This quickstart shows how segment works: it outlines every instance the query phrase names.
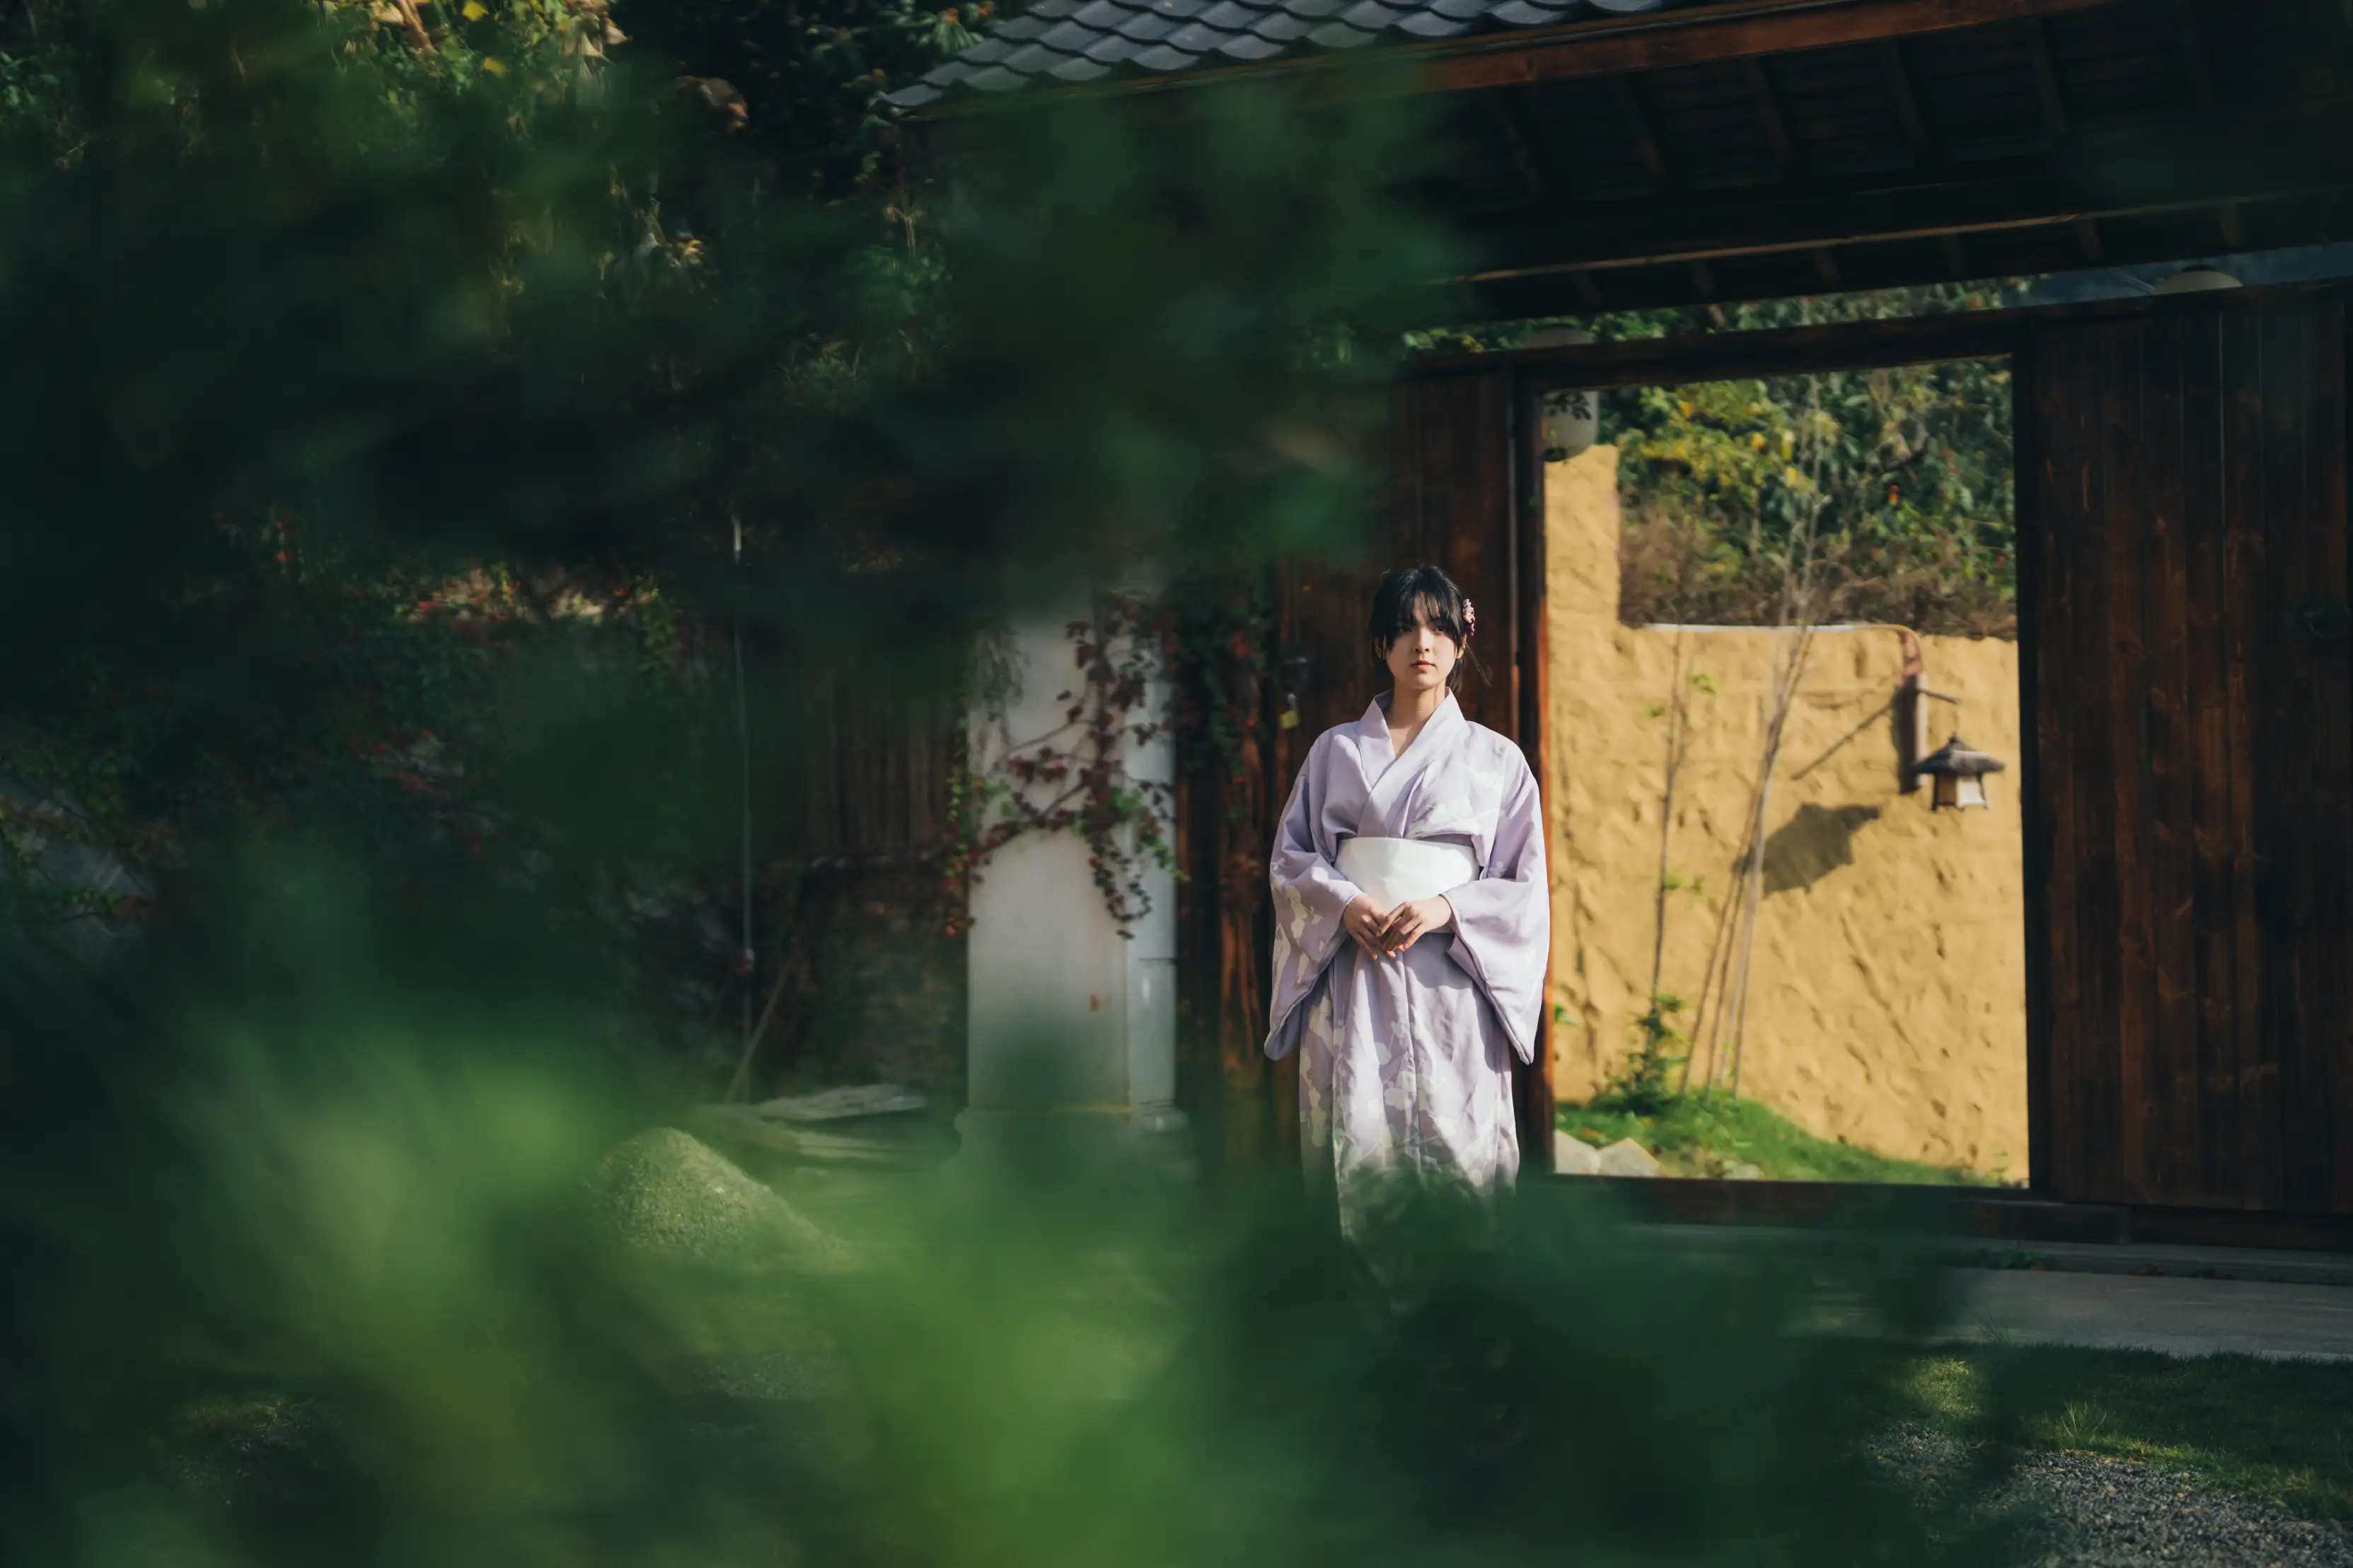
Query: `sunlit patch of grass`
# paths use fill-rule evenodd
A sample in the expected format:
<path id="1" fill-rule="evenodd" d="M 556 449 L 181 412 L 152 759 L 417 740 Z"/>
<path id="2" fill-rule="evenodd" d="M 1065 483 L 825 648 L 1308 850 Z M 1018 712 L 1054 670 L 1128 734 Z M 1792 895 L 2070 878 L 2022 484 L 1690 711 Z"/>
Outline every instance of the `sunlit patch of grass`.
<path id="1" fill-rule="evenodd" d="M 2024 1447 L 2133 1459 L 2179 1470 L 2225 1491 L 2267 1499 L 2305 1513 L 2353 1519 L 2353 1364 L 2269 1362 L 2226 1354 L 2182 1361 L 2148 1352 L 2029 1346 L 1924 1357 L 1913 1370 L 1905 1391 L 1920 1418 L 1958 1436 L 1992 1435 Z"/>
<path id="2" fill-rule="evenodd" d="M 1858 1146 L 1817 1137 L 1756 1100 L 1711 1090 L 1673 1098 L 1658 1115 L 1640 1115 L 1604 1104 L 1560 1108 L 1556 1125 L 1583 1141 L 1601 1147 L 1630 1136 L 1651 1150 L 1671 1175 L 1712 1178 L 1749 1165 L 1759 1179 L 1894 1184 L 1995 1184 L 1997 1178 L 1963 1169 L 1894 1159 Z"/>

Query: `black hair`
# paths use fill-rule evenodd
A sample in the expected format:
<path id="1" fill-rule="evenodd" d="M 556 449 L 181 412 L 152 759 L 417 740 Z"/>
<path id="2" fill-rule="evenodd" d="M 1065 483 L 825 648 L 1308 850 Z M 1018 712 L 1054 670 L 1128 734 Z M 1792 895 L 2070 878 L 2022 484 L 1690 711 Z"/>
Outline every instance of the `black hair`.
<path id="1" fill-rule="evenodd" d="M 1369 647 L 1375 663 L 1383 664 L 1395 639 L 1413 629 L 1419 618 L 1425 617 L 1432 629 L 1451 637 L 1461 655 L 1449 677 L 1450 689 L 1459 683 L 1463 668 L 1477 668 L 1470 646 L 1474 630 L 1472 603 L 1451 576 L 1436 565 L 1424 563 L 1387 573 L 1376 590 L 1368 623 Z"/>

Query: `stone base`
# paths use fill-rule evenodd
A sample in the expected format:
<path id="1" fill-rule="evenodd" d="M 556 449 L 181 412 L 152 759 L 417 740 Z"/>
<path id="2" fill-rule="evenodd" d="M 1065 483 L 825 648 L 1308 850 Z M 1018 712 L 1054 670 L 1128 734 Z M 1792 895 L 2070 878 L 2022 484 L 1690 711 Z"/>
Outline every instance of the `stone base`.
<path id="1" fill-rule="evenodd" d="M 1065 1180 L 1079 1173 L 1096 1177 L 1141 1180 L 1156 1184 L 1191 1184 L 1198 1177 L 1187 1118 L 1170 1105 L 1130 1109 L 1034 1110 L 976 1107 L 966 1109 L 955 1119 L 962 1147 L 942 1172 L 952 1181 L 976 1186 L 1011 1184 L 1040 1178 Z"/>

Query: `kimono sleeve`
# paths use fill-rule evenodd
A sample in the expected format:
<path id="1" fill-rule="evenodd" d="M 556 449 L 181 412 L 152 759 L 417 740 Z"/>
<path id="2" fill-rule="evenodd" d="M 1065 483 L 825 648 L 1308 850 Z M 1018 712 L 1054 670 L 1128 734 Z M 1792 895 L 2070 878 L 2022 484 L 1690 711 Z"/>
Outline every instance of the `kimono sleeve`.
<path id="1" fill-rule="evenodd" d="M 1545 858 L 1545 826 L 1537 786 L 1523 758 L 1512 752 L 1518 772 L 1504 800 L 1487 860 L 1479 878 L 1445 894 L 1454 914 L 1452 956 L 1485 994 L 1520 1060 L 1532 1063 L 1541 1018 L 1550 944 L 1550 891 Z"/>
<path id="2" fill-rule="evenodd" d="M 1322 819 L 1334 760 L 1328 734 L 1310 749 L 1277 829 L 1270 856 L 1274 933 L 1270 1029 L 1263 1049 L 1278 1060 L 1295 1047 L 1307 1003 L 1346 936 L 1341 917 L 1361 891 L 1340 874 L 1333 861 L 1338 847 Z"/>

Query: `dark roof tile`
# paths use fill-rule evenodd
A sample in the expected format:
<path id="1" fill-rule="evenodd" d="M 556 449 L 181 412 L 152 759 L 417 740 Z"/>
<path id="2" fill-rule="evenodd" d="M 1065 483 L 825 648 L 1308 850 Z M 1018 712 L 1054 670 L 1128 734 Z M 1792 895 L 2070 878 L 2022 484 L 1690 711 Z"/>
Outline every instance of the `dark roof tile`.
<path id="1" fill-rule="evenodd" d="M 979 40 L 937 69 L 942 70 L 959 65 L 967 68 L 959 75 L 967 75 L 977 68 L 1000 62 L 1018 46 L 1001 35 L 993 35 Z M 926 80 L 936 80 L 937 70 L 927 75 Z"/>
<path id="2" fill-rule="evenodd" d="M 1174 73 L 1190 68 L 1199 58 L 1199 54 L 1173 48 L 1165 44 L 1156 44 L 1138 52 L 1133 58 L 1133 63 L 1140 68 L 1157 74 Z"/>
<path id="3" fill-rule="evenodd" d="M 1513 27 L 1549 26 L 1559 23 L 1570 13 L 1553 7 L 1531 4 L 1526 0 L 1504 0 L 1503 4 L 1493 6 L 1487 14 L 1491 19 Z"/>
<path id="4" fill-rule="evenodd" d="M 1231 36 L 1218 47 L 1218 52 L 1236 59 L 1253 62 L 1272 58 L 1282 53 L 1285 46 L 1246 30 Z"/>
<path id="5" fill-rule="evenodd" d="M 1010 91 L 1037 78 L 1070 82 L 1099 79 L 1117 68 L 1166 75 L 1227 60 L 1259 60 L 1294 51 L 1356 49 L 1383 39 L 1432 39 L 1461 36 L 1475 29 L 1548 27 L 1598 13 L 1622 16 L 1722 3 L 1718 0 L 1039 0 L 965 50 L 888 98 L 901 109 L 921 108 L 948 95 Z"/>
<path id="6" fill-rule="evenodd" d="M 1042 74 L 1072 57 L 1070 51 L 1054 49 L 1040 42 L 1029 44 L 1008 57 L 1001 63 L 1004 68 L 1029 76 Z"/>
<path id="7" fill-rule="evenodd" d="M 1379 0 L 1358 0 L 1339 15 L 1339 20 L 1369 32 L 1378 32 L 1392 26 L 1407 13 L 1403 8 L 1384 4 Z"/>
<path id="8" fill-rule="evenodd" d="M 1409 13 L 1396 24 L 1398 30 L 1417 37 L 1431 38 L 1459 36 L 1471 30 L 1473 24 L 1470 19 L 1456 20 L 1439 15 L 1433 11 L 1424 10 Z"/>
<path id="9" fill-rule="evenodd" d="M 1268 14 L 1268 6 L 1261 5 L 1244 4 L 1238 0 L 1218 0 L 1198 18 L 1203 23 L 1229 33 L 1247 29 Z"/>
<path id="10" fill-rule="evenodd" d="M 1141 44 L 1149 44 L 1164 38 L 1182 24 L 1175 20 L 1139 11 L 1134 13 L 1115 29 L 1119 35 Z"/>
<path id="11" fill-rule="evenodd" d="M 1235 35 L 1231 31 L 1210 26 L 1199 21 L 1195 21 L 1171 34 L 1165 41 L 1166 46 L 1198 55 L 1215 50 Z"/>
<path id="12" fill-rule="evenodd" d="M 1084 51 L 1084 58 L 1107 66 L 1116 65 L 1128 59 L 1146 45 L 1114 34 L 1099 40 Z"/>

